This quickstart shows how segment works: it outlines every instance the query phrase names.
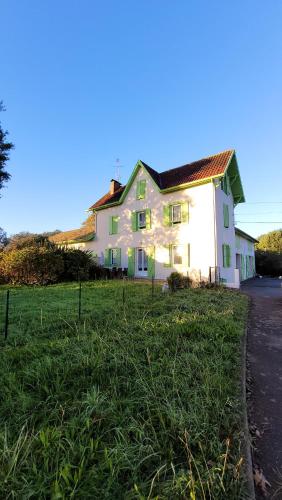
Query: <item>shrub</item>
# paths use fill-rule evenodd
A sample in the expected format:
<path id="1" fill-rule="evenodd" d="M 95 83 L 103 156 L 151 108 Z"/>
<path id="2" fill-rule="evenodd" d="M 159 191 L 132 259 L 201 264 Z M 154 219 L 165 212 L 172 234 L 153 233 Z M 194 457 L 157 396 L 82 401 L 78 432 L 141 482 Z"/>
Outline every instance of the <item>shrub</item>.
<path id="1" fill-rule="evenodd" d="M 168 284 L 171 291 L 176 291 L 176 289 L 183 288 L 188 288 L 191 286 L 192 280 L 187 276 L 183 276 L 181 273 L 177 272 L 172 272 L 168 278 L 167 279 Z"/>
<path id="2" fill-rule="evenodd" d="M 67 281 L 80 279 L 83 280 L 89 279 L 90 275 L 95 275 L 95 270 L 100 269 L 95 264 L 90 254 L 80 250 L 68 249 L 60 249 L 53 245 L 45 245 L 41 246 L 33 242 L 31 246 L 23 246 L 6 251 L 0 252 L 0 283 L 9 282 L 15 284 L 37 285 L 38 284 L 44 285 L 61 281 Z"/>
<path id="3" fill-rule="evenodd" d="M 0 259 L 0 274 L 5 281 L 15 284 L 42 284 L 55 283 L 64 269 L 64 262 L 62 256 L 52 250 L 45 247 L 26 247 L 18 250 L 12 250 L 9 252 L 2 252 Z"/>
<path id="4" fill-rule="evenodd" d="M 259 274 L 263 275 L 278 276 L 282 275 L 282 253 L 269 251 L 265 251 L 257 250 L 256 253 L 256 269 Z"/>

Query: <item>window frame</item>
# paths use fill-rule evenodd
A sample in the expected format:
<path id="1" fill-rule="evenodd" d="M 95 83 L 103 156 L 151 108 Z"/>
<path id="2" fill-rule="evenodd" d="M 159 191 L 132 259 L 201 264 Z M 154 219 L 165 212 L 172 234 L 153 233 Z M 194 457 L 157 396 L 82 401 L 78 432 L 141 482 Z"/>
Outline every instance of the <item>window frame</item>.
<path id="1" fill-rule="evenodd" d="M 180 203 L 174 203 L 176 204 L 171 204 L 171 224 L 173 225 L 182 223 L 182 204 Z M 174 209 L 179 207 L 179 216 L 178 220 L 174 220 Z"/>
<path id="2" fill-rule="evenodd" d="M 146 210 L 140 210 L 142 211 L 138 211 L 136 212 L 137 218 L 137 229 L 139 230 L 146 229 Z M 140 215 L 143 214 L 144 216 L 144 225 L 141 226 L 140 223 Z"/>
<path id="3" fill-rule="evenodd" d="M 184 245 L 178 244 L 173 244 L 171 247 L 171 258 L 172 266 L 182 266 L 185 264 L 183 263 L 184 257 Z M 182 250 L 182 254 L 177 256 L 175 253 L 175 249 L 177 248 L 181 248 Z M 181 262 L 175 262 L 175 258 L 176 256 L 179 257 L 181 257 Z"/>

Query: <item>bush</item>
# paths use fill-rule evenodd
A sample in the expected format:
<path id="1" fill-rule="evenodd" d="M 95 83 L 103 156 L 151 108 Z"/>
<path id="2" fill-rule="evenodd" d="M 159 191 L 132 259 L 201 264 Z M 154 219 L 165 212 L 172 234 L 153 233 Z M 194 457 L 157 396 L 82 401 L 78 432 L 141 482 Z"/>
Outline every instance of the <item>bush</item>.
<path id="1" fill-rule="evenodd" d="M 45 247 L 27 247 L 17 250 L 12 250 L 9 252 L 2 252 L 0 258 L 0 274 L 3 280 L 15 284 L 45 284 L 57 282 L 58 278 L 64 269 L 64 262 L 62 256 L 52 250 Z"/>
<path id="2" fill-rule="evenodd" d="M 282 276 L 282 253 L 269 251 L 265 251 L 257 250 L 256 253 L 256 270 L 259 274 L 263 275 L 278 276 Z"/>
<path id="3" fill-rule="evenodd" d="M 187 288 L 191 287 L 192 281 L 188 276 L 184 276 L 180 273 L 176 272 L 172 272 L 168 278 L 167 279 L 168 284 L 171 291 L 176 291 L 176 289 L 183 288 Z"/>
<path id="4" fill-rule="evenodd" d="M 61 281 L 85 280 L 95 273 L 95 270 L 99 269 L 92 259 L 90 254 L 80 250 L 66 249 L 60 249 L 53 245 L 40 246 L 36 245 L 33 240 L 32 246 L 26 246 L 8 251 L 4 251 L 0 253 L 0 282 L 5 283 L 33 285 L 44 285 Z"/>

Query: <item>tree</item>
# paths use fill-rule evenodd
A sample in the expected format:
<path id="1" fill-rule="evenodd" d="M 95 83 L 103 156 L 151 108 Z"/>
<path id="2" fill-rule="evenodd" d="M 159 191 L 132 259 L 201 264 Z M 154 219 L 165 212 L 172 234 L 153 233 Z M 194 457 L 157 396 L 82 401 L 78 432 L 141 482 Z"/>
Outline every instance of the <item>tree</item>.
<path id="1" fill-rule="evenodd" d="M 275 252 L 282 253 L 282 229 L 278 229 L 267 233 L 262 235 L 258 238 L 259 242 L 256 246 L 256 250 Z"/>
<path id="2" fill-rule="evenodd" d="M 5 170 L 6 164 L 8 161 L 10 157 L 10 150 L 14 147 L 13 143 L 7 141 L 7 138 L 8 132 L 3 130 L 1 126 L 1 121 L 0 123 L 0 191 L 3 187 L 4 183 L 8 181 L 11 177 L 9 173 Z M 5 109 L 1 100 L 0 103 L 0 111 L 5 111 Z"/>
<path id="3" fill-rule="evenodd" d="M 8 244 L 8 240 L 9 242 L 7 235 L 5 231 L 0 227 L 0 249 L 1 249 Z"/>

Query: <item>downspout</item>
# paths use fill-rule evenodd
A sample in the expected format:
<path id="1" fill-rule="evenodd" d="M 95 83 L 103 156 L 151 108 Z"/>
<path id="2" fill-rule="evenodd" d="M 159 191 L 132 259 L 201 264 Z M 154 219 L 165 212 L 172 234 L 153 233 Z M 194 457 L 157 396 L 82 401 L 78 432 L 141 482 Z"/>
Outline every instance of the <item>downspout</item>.
<path id="1" fill-rule="evenodd" d="M 216 269 L 218 261 L 217 258 L 217 226 L 216 221 L 217 223 L 216 212 L 216 204 L 215 200 L 216 180 L 213 180 L 213 211 L 214 229 L 214 255 L 215 273 L 215 277 L 216 275 Z"/>

